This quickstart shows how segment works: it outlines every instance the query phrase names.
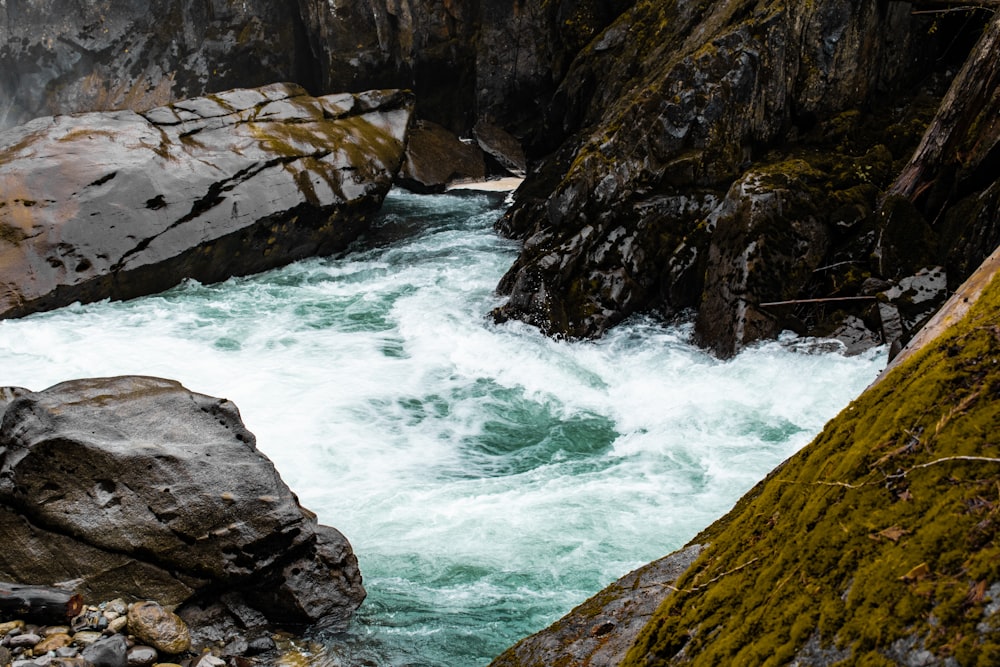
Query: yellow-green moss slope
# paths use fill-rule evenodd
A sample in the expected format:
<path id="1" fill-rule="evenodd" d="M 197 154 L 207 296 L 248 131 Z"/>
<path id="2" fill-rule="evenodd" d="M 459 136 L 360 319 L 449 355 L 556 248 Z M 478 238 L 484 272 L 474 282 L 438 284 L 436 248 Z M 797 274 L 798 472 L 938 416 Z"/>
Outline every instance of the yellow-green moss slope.
<path id="1" fill-rule="evenodd" d="M 694 540 L 712 545 L 676 584 L 682 591 L 664 601 L 629 653 L 623 665 L 783 665 L 798 657 L 802 664 L 892 665 L 927 650 L 935 664 L 1000 665 L 1000 454 L 1000 279 L 995 279 L 961 322 L 899 367 L 831 421 L 814 442 L 766 478 L 727 515 Z"/>

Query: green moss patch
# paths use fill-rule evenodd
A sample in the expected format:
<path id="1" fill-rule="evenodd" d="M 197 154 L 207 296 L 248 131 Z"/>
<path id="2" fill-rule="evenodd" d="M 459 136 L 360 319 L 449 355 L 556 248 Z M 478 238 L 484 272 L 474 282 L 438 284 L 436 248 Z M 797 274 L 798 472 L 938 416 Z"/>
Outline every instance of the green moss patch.
<path id="1" fill-rule="evenodd" d="M 669 597 L 644 630 L 623 664 L 784 665 L 812 642 L 847 655 L 843 664 L 895 664 L 893 656 L 926 649 L 942 660 L 950 657 L 962 665 L 1000 665 L 1000 618 L 987 610 L 1000 585 L 1000 365 L 1000 283 L 995 279 L 964 320 L 873 387 L 835 418 L 812 444 L 781 466 L 737 504 L 733 511 L 694 539 L 711 545 L 678 583 L 679 594 Z"/>

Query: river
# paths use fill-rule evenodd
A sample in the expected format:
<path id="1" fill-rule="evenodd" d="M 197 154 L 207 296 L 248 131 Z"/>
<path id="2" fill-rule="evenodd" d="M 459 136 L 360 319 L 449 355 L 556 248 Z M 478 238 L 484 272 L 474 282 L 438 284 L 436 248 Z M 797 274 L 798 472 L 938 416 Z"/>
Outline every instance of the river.
<path id="1" fill-rule="evenodd" d="M 516 255 L 516 245 L 491 231 L 504 203 L 497 194 L 419 196 L 393 190 L 380 217 L 380 233 L 343 257 L 306 260 L 265 274 L 208 286 L 189 282 L 162 294 L 126 302 L 79 305 L 0 324 L 0 359 L 4 384 L 40 389 L 70 378 L 142 373 L 177 379 L 192 390 L 234 400 L 258 443 L 305 505 L 352 540 L 370 594 L 347 634 L 316 635 L 305 645 L 313 665 L 481 666 L 524 635 L 539 630 L 627 571 L 676 549 L 719 516 L 774 466 L 803 446 L 875 377 L 886 361 L 882 351 L 848 359 L 826 343 L 787 336 L 723 362 L 691 345 L 691 327 L 635 318 L 594 342 L 557 342 L 518 322 L 495 326 L 485 315 L 499 301 L 492 289 Z"/>

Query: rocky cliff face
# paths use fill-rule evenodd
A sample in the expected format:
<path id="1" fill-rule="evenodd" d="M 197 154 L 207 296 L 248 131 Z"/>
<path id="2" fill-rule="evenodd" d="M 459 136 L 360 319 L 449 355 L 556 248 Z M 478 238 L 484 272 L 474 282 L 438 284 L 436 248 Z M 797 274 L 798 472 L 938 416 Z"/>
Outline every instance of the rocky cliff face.
<path id="1" fill-rule="evenodd" d="M 552 156 L 540 162 L 499 227 L 505 233 L 524 240 L 524 251 L 499 286 L 510 298 L 495 317 L 524 319 L 555 335 L 594 337 L 633 312 L 669 315 L 699 307 L 698 339 L 724 356 L 784 328 L 828 334 L 851 313 L 877 331 L 886 327 L 873 308 L 851 308 L 850 300 L 891 300 L 892 282 L 924 271 L 943 276 L 953 265 L 923 208 L 882 202 L 917 143 L 952 71 L 941 67 L 937 78 L 926 73 L 957 54 L 938 51 L 927 21 L 911 13 L 911 4 L 828 1 L 793 5 L 769 2 L 637 3 L 581 52 L 554 96 L 553 113 L 561 113 L 563 127 L 578 127 Z M 982 27 L 984 15 L 977 15 L 952 37 L 961 46 Z M 908 329 L 934 308 L 929 306 L 898 327 Z M 990 251 L 987 243 L 976 246 L 979 260 Z M 964 276 L 956 266 L 952 287 Z"/>
<path id="2" fill-rule="evenodd" d="M 392 90 L 311 98 L 298 86 L 276 84 L 258 89 L 240 89 L 138 113 L 127 111 L 41 118 L 0 134 L 0 317 L 20 316 L 81 301 L 128 298 L 161 291 L 189 277 L 208 283 L 271 268 L 302 258 L 339 252 L 366 230 L 370 216 L 378 209 L 401 163 L 412 105 L 410 94 Z"/>

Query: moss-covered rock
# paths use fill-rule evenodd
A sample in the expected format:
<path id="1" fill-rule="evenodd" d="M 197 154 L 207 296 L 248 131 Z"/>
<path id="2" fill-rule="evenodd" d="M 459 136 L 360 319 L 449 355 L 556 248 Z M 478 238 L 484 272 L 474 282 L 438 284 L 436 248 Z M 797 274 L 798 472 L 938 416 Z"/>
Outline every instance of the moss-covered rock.
<path id="1" fill-rule="evenodd" d="M 944 334 L 889 373 L 832 421 L 812 444 L 778 468 L 738 503 L 734 510 L 694 539 L 711 545 L 677 583 L 680 592 L 666 600 L 629 653 L 624 665 L 727 664 L 784 665 L 799 659 L 815 665 L 911 663 L 916 657 L 938 664 L 989 665 L 1000 661 L 1000 495 L 1000 449 L 993 436 L 1000 424 L 1000 343 L 995 324 L 1000 317 L 1000 281 L 995 279 L 965 317 Z"/>

